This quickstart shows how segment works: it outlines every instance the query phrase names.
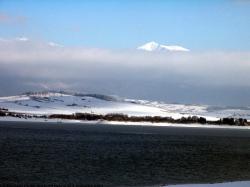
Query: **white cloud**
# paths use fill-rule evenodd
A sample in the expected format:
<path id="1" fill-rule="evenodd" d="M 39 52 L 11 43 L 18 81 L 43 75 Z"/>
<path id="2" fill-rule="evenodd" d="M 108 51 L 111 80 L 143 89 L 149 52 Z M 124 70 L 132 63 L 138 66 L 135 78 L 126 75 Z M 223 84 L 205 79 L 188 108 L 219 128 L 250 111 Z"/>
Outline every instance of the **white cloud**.
<path id="1" fill-rule="evenodd" d="M 15 38 L 17 41 L 29 41 L 29 39 L 25 37 L 19 37 Z"/>
<path id="2" fill-rule="evenodd" d="M 7 40 L 3 38 L 0 38 L 0 42 L 6 42 Z"/>
<path id="3" fill-rule="evenodd" d="M 178 76 L 180 75 L 192 78 L 192 84 L 212 84 L 221 85 L 225 84 L 232 85 L 232 84 L 237 85 L 250 86 L 250 75 L 248 71 L 250 67 L 250 52 L 209 52 L 197 53 L 193 52 L 187 53 L 148 53 L 140 51 L 118 51 L 104 49 L 92 48 L 71 48 L 67 47 L 61 48 L 49 48 L 46 43 L 36 43 L 24 44 L 16 42 L 7 43 L 3 42 L 0 42 L 0 63 L 10 64 L 22 64 L 26 67 L 29 63 L 32 66 L 41 66 L 47 73 L 41 75 L 48 76 L 59 64 L 61 69 L 67 70 L 68 66 L 72 67 L 77 67 L 81 69 L 93 68 L 97 66 L 103 66 L 106 68 L 114 69 L 114 71 L 121 71 L 119 67 L 124 69 L 134 69 L 143 73 L 143 70 L 146 70 L 158 73 L 158 76 L 161 75 L 163 79 L 166 78 L 168 73 L 175 74 L 172 76 Z M 58 76 L 64 76 L 64 72 L 57 71 Z M 21 40 L 27 41 L 23 37 Z M 58 45 L 53 43 L 53 47 Z M 34 73 L 38 76 L 39 72 Z M 49 66 L 51 69 L 47 71 Z M 20 68 L 19 72 L 23 72 Z M 77 76 L 74 72 L 73 76 Z M 24 71 L 28 73 L 27 70 L 22 70 Z M 116 70 L 113 68 L 119 68 Z"/>
<path id="4" fill-rule="evenodd" d="M 53 42 L 49 42 L 48 45 L 54 47 L 62 47 L 64 46 Z"/>
<path id="5" fill-rule="evenodd" d="M 79 89 L 101 92 L 129 95 L 149 94 L 152 95 L 161 95 L 161 98 L 168 97 L 193 97 L 201 96 L 200 91 L 207 93 L 205 89 L 226 87 L 235 90 L 240 96 L 240 93 L 244 94 L 244 91 L 236 90 L 238 87 L 246 89 L 250 88 L 250 75 L 249 71 L 250 67 L 250 52 L 206 52 L 198 53 L 194 52 L 184 53 L 148 53 L 143 51 L 133 50 L 113 50 L 93 48 L 75 47 L 50 47 L 47 42 L 40 42 L 36 41 L 22 42 L 16 41 L 6 42 L 0 41 L 0 78 L 3 80 L 9 79 L 18 80 L 19 88 L 21 84 L 25 85 L 28 81 L 40 86 L 46 88 L 46 85 L 61 87 L 72 89 Z M 1 90 L 9 89 L 0 82 Z M 197 93 L 191 92 L 195 88 L 201 88 Z M 214 95 L 208 97 L 214 98 Z M 187 90 L 182 93 L 183 89 Z M 205 97 L 200 99 L 207 99 Z"/>

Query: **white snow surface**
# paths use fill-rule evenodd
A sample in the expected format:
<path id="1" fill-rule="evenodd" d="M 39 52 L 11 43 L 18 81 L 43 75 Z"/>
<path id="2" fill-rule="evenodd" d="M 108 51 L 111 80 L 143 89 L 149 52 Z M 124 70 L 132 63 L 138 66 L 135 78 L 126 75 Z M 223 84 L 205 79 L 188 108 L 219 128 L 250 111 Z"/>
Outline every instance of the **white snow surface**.
<path id="1" fill-rule="evenodd" d="M 17 112 L 35 114 L 62 114 L 83 113 L 83 112 L 100 114 L 117 113 L 121 113 L 130 115 L 143 116 L 148 115 L 152 116 L 161 115 L 159 116 L 166 115 L 166 112 L 162 109 L 157 107 L 144 105 L 121 101 L 112 100 L 108 100 L 104 98 L 99 98 L 95 96 L 87 95 L 78 96 L 71 94 L 56 93 L 48 92 L 50 93 L 33 94 L 5 97 L 0 97 L 0 108 L 4 108 L 10 111 Z"/>
<path id="2" fill-rule="evenodd" d="M 162 51 L 179 52 L 186 52 L 190 51 L 190 50 L 181 46 L 175 45 L 162 45 L 157 43 L 153 41 L 151 42 L 149 42 L 143 45 L 138 47 L 137 49 L 147 51 Z"/>
<path id="3" fill-rule="evenodd" d="M 250 107 L 219 107 L 204 105 L 167 104 L 162 102 L 155 102 L 143 100 L 123 99 L 118 97 L 95 94 L 77 94 L 53 92 L 40 92 L 42 93 L 25 94 L 16 96 L 0 97 L 0 108 L 4 108 L 10 111 L 23 113 L 47 115 L 52 114 L 64 114 L 83 113 L 85 112 L 98 114 L 119 113 L 126 114 L 130 116 L 167 116 L 176 119 L 183 117 L 196 115 L 205 117 L 209 120 L 216 120 L 223 117 L 230 117 L 250 119 Z"/>
<path id="4" fill-rule="evenodd" d="M 250 185 L 250 181 L 240 181 L 238 182 L 228 182 L 224 183 L 208 184 L 192 184 L 176 185 L 167 185 L 163 187 L 249 187 Z"/>

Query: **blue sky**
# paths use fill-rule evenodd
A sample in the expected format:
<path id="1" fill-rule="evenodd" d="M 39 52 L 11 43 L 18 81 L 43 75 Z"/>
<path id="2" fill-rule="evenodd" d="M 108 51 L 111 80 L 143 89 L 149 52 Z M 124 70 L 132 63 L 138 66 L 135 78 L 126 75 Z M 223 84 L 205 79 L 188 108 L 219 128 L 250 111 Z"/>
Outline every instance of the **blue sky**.
<path id="1" fill-rule="evenodd" d="M 209 1 L 180 1 L 141 0 L 113 1 L 97 0 L 87 1 L 45 0 L 41 1 L 15 0 L 0 0 L 0 14 L 10 19 L 0 19 L 0 37 L 4 38 L 8 37 L 25 36 L 29 38 L 40 39 L 48 41 L 52 41 L 69 46 L 82 46 L 108 48 L 132 48 L 152 40 L 164 44 L 175 44 L 184 46 L 193 50 L 250 50 L 250 3 L 245 0 Z"/>
<path id="2" fill-rule="evenodd" d="M 244 106 L 250 104 L 250 76 L 249 72 L 250 62 L 250 0 L 215 0 L 205 1 L 177 0 L 173 1 L 161 0 L 126 0 L 115 1 L 107 0 L 76 1 L 62 0 L 0 0 L 0 95 L 14 95 L 31 90 L 35 91 L 47 89 L 58 90 L 72 90 L 82 92 L 112 94 L 124 97 L 170 102 L 215 104 Z M 149 41 L 155 41 L 161 44 L 170 45 L 178 45 L 188 48 L 190 52 L 177 53 L 163 52 L 156 53 L 136 50 L 137 47 Z M 63 46 L 51 45 L 52 41 Z"/>

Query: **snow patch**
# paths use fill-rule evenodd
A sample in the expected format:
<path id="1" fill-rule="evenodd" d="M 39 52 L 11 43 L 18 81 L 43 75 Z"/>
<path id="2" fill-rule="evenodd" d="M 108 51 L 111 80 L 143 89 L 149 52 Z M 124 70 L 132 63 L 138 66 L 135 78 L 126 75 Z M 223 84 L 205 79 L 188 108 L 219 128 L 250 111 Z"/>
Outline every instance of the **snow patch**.
<path id="1" fill-rule="evenodd" d="M 48 45 L 52 47 L 62 47 L 64 46 L 53 42 L 49 42 Z"/>

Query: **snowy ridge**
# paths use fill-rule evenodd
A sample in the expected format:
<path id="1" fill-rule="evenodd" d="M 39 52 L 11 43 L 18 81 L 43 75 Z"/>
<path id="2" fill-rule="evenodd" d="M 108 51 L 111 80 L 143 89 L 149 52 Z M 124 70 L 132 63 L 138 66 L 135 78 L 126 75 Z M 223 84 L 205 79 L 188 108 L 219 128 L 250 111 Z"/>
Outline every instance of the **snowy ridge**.
<path id="1" fill-rule="evenodd" d="M 250 185 L 250 181 L 239 181 L 237 182 L 228 182 L 224 183 L 208 184 L 192 184 L 176 185 L 168 185 L 163 187 L 249 187 Z"/>
<path id="2" fill-rule="evenodd" d="M 126 114 L 130 116 L 158 116 L 171 117 L 175 119 L 178 119 L 182 117 L 193 116 L 203 116 L 210 120 L 216 120 L 224 117 L 243 118 L 250 119 L 250 107 L 243 107 L 239 108 L 235 107 L 219 107 L 204 105 L 195 105 L 173 104 L 168 104 L 161 102 L 155 102 L 144 100 L 125 99 L 117 96 L 113 96 L 98 94 L 84 94 L 80 93 L 58 92 L 39 92 L 37 93 L 27 93 L 22 95 L 5 97 L 0 97 L 0 108 L 8 109 L 10 111 L 15 112 L 46 115 L 53 114 L 62 114 L 85 113 L 105 114 L 112 113 L 119 113 Z"/>
<path id="3" fill-rule="evenodd" d="M 179 52 L 186 52 L 190 51 L 190 50 L 181 46 L 175 45 L 162 45 L 157 43 L 153 41 L 151 42 L 149 42 L 143 45 L 138 47 L 137 49 L 140 50 L 149 51 L 153 52 L 151 51 L 162 51 Z"/>
<path id="4" fill-rule="evenodd" d="M 17 96 L 5 97 L 0 97 L 0 108 L 4 108 L 10 111 L 23 113 L 36 114 L 60 114 L 87 113 L 105 114 L 110 113 L 121 113 L 131 115 L 136 115 L 140 116 L 145 115 L 166 115 L 165 111 L 159 108 L 151 106 L 146 106 L 139 104 L 130 103 L 130 102 L 119 101 L 119 99 L 115 97 L 98 94 L 76 94 L 66 93 L 49 92 L 45 93 L 30 93 L 22 95 Z"/>

